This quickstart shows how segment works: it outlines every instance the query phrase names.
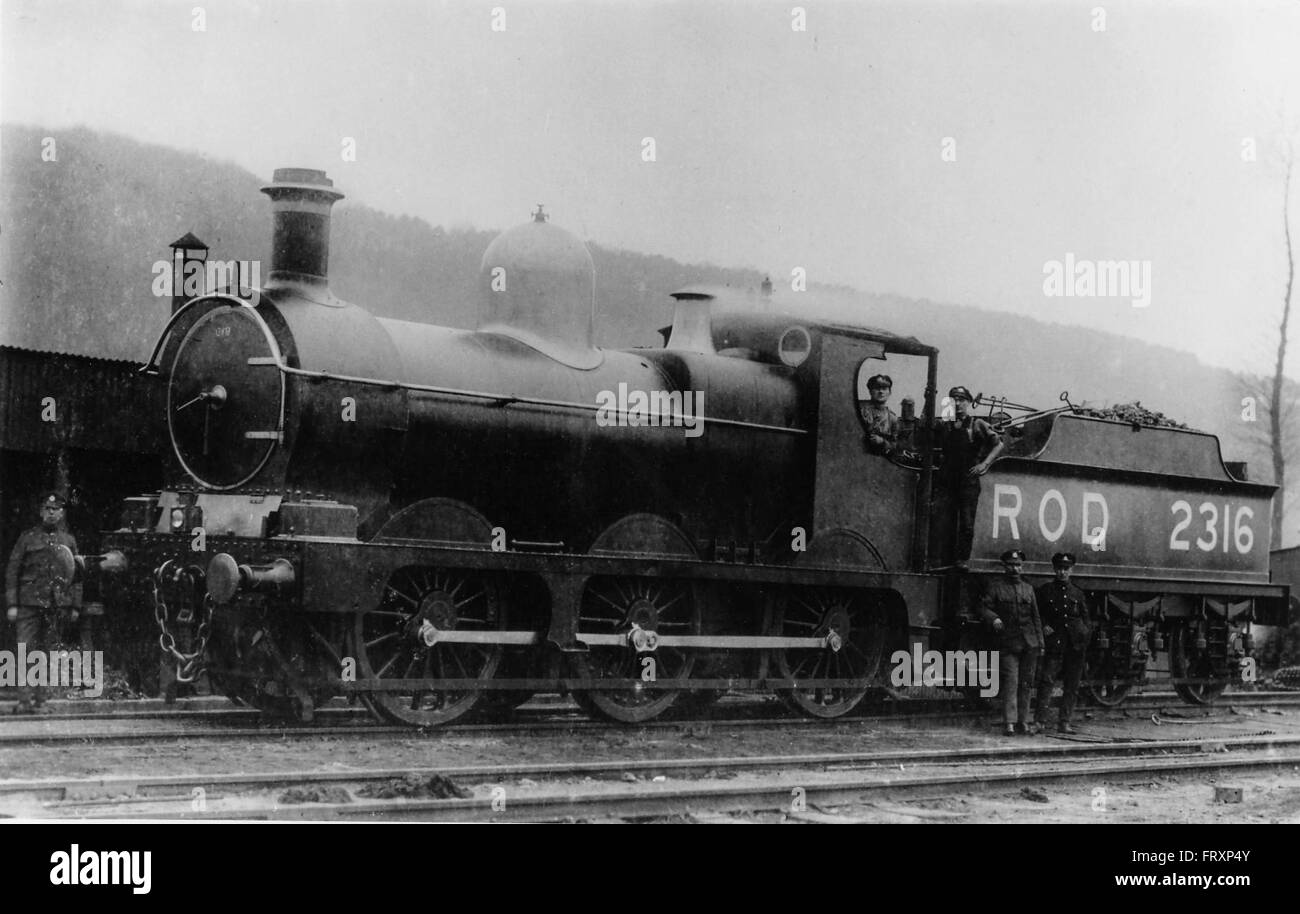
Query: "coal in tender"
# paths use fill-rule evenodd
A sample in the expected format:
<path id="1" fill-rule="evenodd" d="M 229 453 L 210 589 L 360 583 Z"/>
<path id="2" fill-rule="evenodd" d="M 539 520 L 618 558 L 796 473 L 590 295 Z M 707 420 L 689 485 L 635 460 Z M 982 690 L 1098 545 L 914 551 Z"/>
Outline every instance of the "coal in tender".
<path id="1" fill-rule="evenodd" d="M 1100 408 L 1074 407 L 1075 414 L 1096 418 L 1127 422 L 1134 425 L 1172 428 L 1190 430 L 1190 426 L 1166 416 L 1162 413 L 1142 406 L 1139 401 L 1129 404 L 1117 404 L 1113 406 Z"/>

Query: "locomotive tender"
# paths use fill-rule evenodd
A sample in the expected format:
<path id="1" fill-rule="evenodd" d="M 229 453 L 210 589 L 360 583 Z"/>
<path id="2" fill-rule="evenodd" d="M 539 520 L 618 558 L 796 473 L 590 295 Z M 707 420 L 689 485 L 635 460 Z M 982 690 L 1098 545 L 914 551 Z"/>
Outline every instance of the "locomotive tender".
<path id="1" fill-rule="evenodd" d="M 966 614 L 973 575 L 953 574 L 948 519 L 932 514 L 932 461 L 910 466 L 865 452 L 856 399 L 859 376 L 900 360 L 920 367 L 926 383 L 914 446 L 927 457 L 936 408 L 937 350 L 914 339 L 836 322 L 719 309 L 721 295 L 693 288 L 676 293 L 674 320 L 663 349 L 605 350 L 593 345 L 594 267 L 585 245 L 541 215 L 498 236 L 480 265 L 481 318 L 474 332 L 376 317 L 330 293 L 328 277 L 329 210 L 342 195 L 321 171 L 280 168 L 267 188 L 274 215 L 273 258 L 266 287 L 245 298 L 217 292 L 192 299 L 171 317 L 146 368 L 163 376 L 174 466 L 163 492 L 127 500 L 122 528 L 104 539 L 127 560 L 115 579 L 118 604 L 147 599 L 183 679 L 204 664 L 214 684 L 244 703 L 310 716 L 312 708 L 336 693 L 356 693 L 378 716 L 418 727 L 448 722 L 477 707 L 510 708 L 537 691 L 569 691 L 588 711 L 628 723 L 650 719 L 677 702 L 702 703 L 729 689 L 772 690 L 806 713 L 827 718 L 848 713 L 885 674 L 886 659 L 897 647 L 968 648 L 979 631 Z M 1189 701 L 1211 701 L 1250 648 L 1249 625 L 1286 602 L 1286 589 L 1268 581 L 1270 487 L 1231 477 L 1214 436 L 1051 413 L 1029 418 L 985 479 L 971 570 L 996 570 L 992 557 L 1015 545 L 1029 553 L 1028 574 L 1045 574 L 1051 551 L 1077 551 L 1076 580 L 1107 620 L 1089 658 L 1094 695 L 1118 702 L 1167 635 L 1174 683 Z"/>

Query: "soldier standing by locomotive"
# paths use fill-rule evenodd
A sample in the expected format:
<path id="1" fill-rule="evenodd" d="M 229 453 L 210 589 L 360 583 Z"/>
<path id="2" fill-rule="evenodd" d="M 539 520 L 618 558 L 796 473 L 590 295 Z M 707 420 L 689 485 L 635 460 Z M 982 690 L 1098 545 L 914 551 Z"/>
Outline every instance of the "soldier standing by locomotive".
<path id="1" fill-rule="evenodd" d="M 955 419 L 940 423 L 940 444 L 944 453 L 938 489 L 940 498 L 946 502 L 941 510 L 956 515 L 957 537 L 953 566 L 964 571 L 971 554 L 976 513 L 981 490 L 981 478 L 1004 449 L 1004 442 L 988 422 L 969 413 L 974 398 L 965 386 L 950 388 L 949 397 L 955 412 Z"/>
<path id="2" fill-rule="evenodd" d="M 999 660 L 1000 680 L 998 688 L 1003 701 L 1004 734 L 1029 733 L 1032 725 L 1030 702 L 1039 657 L 1044 644 L 1043 629 L 1033 588 L 1020 578 L 1025 556 L 1018 550 L 1007 550 L 1000 558 L 1004 566 L 1004 575 L 989 581 L 978 605 L 978 613 L 999 635 Z"/>
<path id="3" fill-rule="evenodd" d="M 1069 581 L 1076 559 L 1072 553 L 1056 553 L 1051 560 L 1056 579 L 1038 587 L 1036 594 L 1047 644 L 1040 667 L 1037 694 L 1037 717 L 1040 723 L 1045 719 L 1055 680 L 1063 675 L 1063 692 L 1057 730 L 1064 733 L 1077 732 L 1070 722 L 1074 709 L 1081 680 L 1086 650 L 1092 633 L 1085 594 Z"/>
<path id="4" fill-rule="evenodd" d="M 74 556 L 77 551 L 75 539 L 62 526 L 64 516 L 65 498 L 50 491 L 40 501 L 40 523 L 21 534 L 8 561 L 5 580 L 6 590 L 7 621 L 16 625 L 16 640 L 29 651 L 47 650 L 52 626 L 57 622 L 56 614 L 64 610 L 75 621 L 81 604 L 81 586 L 71 583 L 71 572 L 59 554 L 59 547 L 65 547 Z M 15 713 L 34 713 L 44 705 L 44 688 L 38 685 L 33 689 L 25 685 L 20 691 Z"/>
<path id="5" fill-rule="evenodd" d="M 859 409 L 859 414 L 866 427 L 866 439 L 868 451 L 873 454 L 888 455 L 893 452 L 897 444 L 899 429 L 899 421 L 896 415 L 886 404 L 892 392 L 892 380 L 888 375 L 880 374 L 870 377 L 867 383 L 870 399 L 861 403 Z"/>

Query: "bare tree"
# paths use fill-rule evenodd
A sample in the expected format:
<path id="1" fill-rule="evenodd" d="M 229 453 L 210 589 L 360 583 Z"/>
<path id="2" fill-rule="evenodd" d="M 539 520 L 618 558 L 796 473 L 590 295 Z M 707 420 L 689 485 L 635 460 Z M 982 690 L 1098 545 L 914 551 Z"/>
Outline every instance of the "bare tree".
<path id="1" fill-rule="evenodd" d="M 1283 207 L 1284 236 L 1288 268 L 1279 333 L 1279 340 L 1269 402 L 1270 440 L 1275 483 L 1279 488 L 1279 495 L 1274 499 L 1272 524 L 1274 532 L 1274 543 L 1280 547 L 1283 538 L 1285 509 L 1285 477 L 1286 457 L 1283 436 L 1283 409 L 1284 369 L 1294 276 L 1294 258 L 1289 223 L 1290 186 L 1293 162 L 1292 148 L 1288 142 L 1285 164 Z"/>
<path id="2" fill-rule="evenodd" d="M 1276 474 L 1279 452 L 1283 467 L 1295 465 L 1295 461 L 1300 458 L 1300 438 L 1297 434 L 1296 414 L 1299 407 L 1295 381 L 1287 381 L 1280 399 L 1281 405 L 1278 421 L 1273 422 L 1274 411 L 1272 407 L 1274 380 L 1273 375 L 1238 375 L 1239 396 L 1250 400 L 1257 412 L 1258 421 L 1247 423 L 1238 440 L 1247 447 L 1252 463 L 1271 463 Z M 1271 523 L 1274 531 L 1273 548 L 1280 548 L 1284 527 L 1278 526 L 1279 522 L 1296 503 L 1296 494 L 1279 489 L 1274 502 Z M 1261 341 L 1259 362 L 1276 356 L 1277 341 L 1270 338 Z M 1275 448 L 1275 429 L 1280 429 L 1281 439 Z"/>
<path id="3" fill-rule="evenodd" d="M 1289 385 L 1285 377 L 1285 362 L 1287 351 L 1295 268 L 1289 217 L 1294 148 L 1289 139 L 1284 148 L 1283 224 L 1287 270 L 1282 312 L 1274 356 L 1274 370 L 1271 376 L 1257 375 L 1240 376 L 1240 390 L 1254 404 L 1261 404 L 1258 411 L 1268 417 L 1267 425 L 1254 426 L 1258 430 L 1246 435 L 1246 440 L 1261 452 L 1267 452 L 1273 468 L 1274 482 L 1279 488 L 1273 502 L 1271 522 L 1274 548 L 1281 547 L 1286 532 L 1285 519 L 1291 499 L 1286 490 L 1286 467 L 1297 454 L 1296 427 L 1292 420 L 1297 406 L 1294 383 Z M 1265 338 L 1260 338 L 1261 350 L 1271 350 L 1274 346 Z"/>

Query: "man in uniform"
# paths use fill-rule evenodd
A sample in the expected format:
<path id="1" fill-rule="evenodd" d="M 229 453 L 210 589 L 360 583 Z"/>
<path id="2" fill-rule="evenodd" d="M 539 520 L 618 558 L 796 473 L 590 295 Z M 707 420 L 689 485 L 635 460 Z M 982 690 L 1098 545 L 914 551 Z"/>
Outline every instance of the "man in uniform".
<path id="1" fill-rule="evenodd" d="M 1030 702 L 1038 659 L 1044 644 L 1043 630 L 1033 588 L 1020 578 L 1025 556 L 1018 550 L 1008 550 L 999 557 L 1004 567 L 1004 576 L 990 580 L 978 605 L 978 613 L 999 635 L 999 660 L 1000 680 L 998 687 L 1003 700 L 1004 731 L 1006 735 L 1029 733 L 1032 722 Z"/>
<path id="2" fill-rule="evenodd" d="M 897 443 L 899 427 L 898 417 L 886 404 L 892 392 L 892 379 L 886 375 L 879 374 L 869 378 L 867 385 L 870 399 L 860 403 L 860 416 L 866 427 L 867 450 L 872 454 L 887 455 L 892 453 Z"/>
<path id="3" fill-rule="evenodd" d="M 976 512 L 981 490 L 980 479 L 1003 450 L 1004 442 L 988 422 L 970 414 L 973 398 L 966 386 L 957 386 L 950 389 L 949 395 L 956 419 L 942 422 L 940 428 L 940 442 L 943 452 L 943 462 L 939 483 L 940 498 L 946 500 L 945 510 L 956 514 L 957 538 L 954 566 L 964 572 L 970 557 L 974 535 Z"/>
<path id="4" fill-rule="evenodd" d="M 1039 587 L 1035 592 L 1046 638 L 1046 646 L 1040 669 L 1037 693 L 1037 718 L 1040 723 L 1045 719 L 1055 681 L 1063 672 L 1063 694 L 1057 730 L 1064 733 L 1076 732 L 1070 721 L 1076 703 L 1087 647 L 1092 634 L 1085 594 L 1069 581 L 1076 559 L 1072 553 L 1056 553 L 1052 559 L 1055 579 Z"/>
<path id="5" fill-rule="evenodd" d="M 72 573 L 65 564 L 67 557 L 59 555 L 59 547 L 64 547 L 74 555 L 78 552 L 75 539 L 62 528 L 65 499 L 52 491 L 40 500 L 40 524 L 22 533 L 8 561 L 5 577 L 7 620 L 16 624 L 16 640 L 30 651 L 47 650 L 51 627 L 57 622 L 56 613 L 65 612 L 75 621 L 81 602 L 80 585 L 71 583 Z M 34 693 L 30 687 L 21 688 L 15 713 L 35 713 L 44 703 L 44 688 L 37 686 Z"/>

